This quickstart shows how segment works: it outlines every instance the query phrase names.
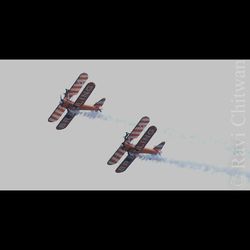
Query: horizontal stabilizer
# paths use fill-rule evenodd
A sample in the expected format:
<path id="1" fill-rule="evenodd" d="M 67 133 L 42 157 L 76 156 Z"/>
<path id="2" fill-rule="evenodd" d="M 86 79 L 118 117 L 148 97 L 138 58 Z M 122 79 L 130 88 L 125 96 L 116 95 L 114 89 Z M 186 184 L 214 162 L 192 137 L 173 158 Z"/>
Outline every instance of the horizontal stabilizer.
<path id="1" fill-rule="evenodd" d="M 165 144 L 165 142 L 163 142 L 158 145 L 153 148 L 156 150 L 161 151 Z"/>
<path id="2" fill-rule="evenodd" d="M 100 108 L 98 107 L 102 107 L 106 99 L 104 98 L 102 99 L 96 103 L 95 102 L 94 106 Z"/>

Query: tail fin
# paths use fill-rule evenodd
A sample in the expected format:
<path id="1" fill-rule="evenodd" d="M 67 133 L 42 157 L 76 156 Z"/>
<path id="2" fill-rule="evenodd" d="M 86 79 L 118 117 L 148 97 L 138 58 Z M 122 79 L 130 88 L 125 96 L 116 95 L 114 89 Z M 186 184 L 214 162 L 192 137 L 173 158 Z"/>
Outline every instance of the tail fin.
<path id="1" fill-rule="evenodd" d="M 102 107 L 106 99 L 104 98 L 102 99 L 96 103 L 95 102 L 94 106 L 99 108 Z"/>
<path id="2" fill-rule="evenodd" d="M 156 150 L 161 151 L 165 144 L 165 142 L 163 142 L 158 145 L 153 148 Z"/>

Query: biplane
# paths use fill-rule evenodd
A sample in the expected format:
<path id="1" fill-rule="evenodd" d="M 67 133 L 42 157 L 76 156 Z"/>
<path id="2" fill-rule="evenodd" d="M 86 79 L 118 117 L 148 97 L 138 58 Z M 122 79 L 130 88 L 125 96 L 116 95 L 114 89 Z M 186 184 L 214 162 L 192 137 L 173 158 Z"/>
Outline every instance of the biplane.
<path id="1" fill-rule="evenodd" d="M 105 98 L 104 98 L 97 102 L 93 105 L 85 105 L 86 101 L 93 91 L 95 87 L 95 83 L 91 82 L 89 82 L 75 101 L 72 100 L 72 97 L 78 94 L 82 87 L 84 85 L 88 78 L 88 74 L 84 73 L 82 73 L 74 83 L 70 89 L 66 89 L 66 91 L 63 98 L 61 96 L 59 104 L 52 114 L 51 115 L 48 120 L 50 122 L 54 122 L 58 120 L 63 114 L 67 109 L 67 113 L 57 126 L 56 129 L 61 130 L 61 129 L 65 129 L 77 114 L 79 114 L 81 110 L 99 111 L 102 112 L 101 108 L 105 102 Z"/>
<path id="2" fill-rule="evenodd" d="M 150 126 L 143 136 L 141 138 L 135 146 L 131 142 L 139 136 L 150 121 L 149 117 L 144 116 L 146 117 L 143 117 L 132 131 L 131 133 L 126 133 L 125 138 L 124 136 L 124 141 L 120 146 L 118 149 L 110 159 L 107 164 L 110 165 L 116 164 L 122 157 L 126 152 L 128 153 L 127 157 L 126 157 L 116 170 L 117 174 L 125 171 L 130 165 L 139 155 L 140 154 L 150 154 L 154 155 L 161 154 L 161 151 L 165 144 L 165 142 L 163 142 L 151 149 L 152 148 L 145 148 L 145 147 L 157 130 L 158 129 L 154 126 Z"/>

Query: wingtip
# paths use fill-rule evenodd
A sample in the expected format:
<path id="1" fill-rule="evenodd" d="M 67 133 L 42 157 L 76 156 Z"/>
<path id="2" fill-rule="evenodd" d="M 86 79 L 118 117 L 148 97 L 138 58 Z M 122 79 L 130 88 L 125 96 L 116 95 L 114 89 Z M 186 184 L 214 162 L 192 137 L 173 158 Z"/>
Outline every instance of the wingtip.
<path id="1" fill-rule="evenodd" d="M 48 122 L 55 122 L 57 120 L 52 117 L 49 117 L 48 120 Z"/>
<path id="2" fill-rule="evenodd" d="M 142 117 L 143 120 L 147 120 L 149 123 L 150 119 L 148 116 L 146 116 Z"/>
<path id="3" fill-rule="evenodd" d="M 97 85 L 93 82 L 89 82 L 88 85 L 89 86 L 90 85 L 95 86 Z"/>
<path id="4" fill-rule="evenodd" d="M 151 129 L 157 130 L 157 127 L 153 125 L 148 128 Z"/>
<path id="5" fill-rule="evenodd" d="M 116 169 L 115 172 L 117 173 L 121 173 L 124 172 L 118 169 Z"/>
<path id="6" fill-rule="evenodd" d="M 88 74 L 84 72 L 79 75 L 81 76 L 85 76 L 83 77 L 88 78 Z"/>

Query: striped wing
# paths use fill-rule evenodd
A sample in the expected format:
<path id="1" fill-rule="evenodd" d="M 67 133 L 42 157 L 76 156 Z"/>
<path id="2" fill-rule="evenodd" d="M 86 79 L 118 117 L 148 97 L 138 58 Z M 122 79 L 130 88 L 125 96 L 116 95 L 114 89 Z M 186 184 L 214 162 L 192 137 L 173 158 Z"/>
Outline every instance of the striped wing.
<path id="1" fill-rule="evenodd" d="M 87 80 L 88 78 L 88 74 L 84 73 L 83 73 L 79 75 L 79 76 L 75 82 L 69 90 L 68 92 L 68 96 L 67 96 L 69 99 L 78 93 L 84 84 Z M 66 108 L 62 107 L 64 106 L 58 105 L 57 107 L 49 118 L 48 121 L 51 122 L 57 121 L 62 115 L 66 109 Z"/>
<path id="2" fill-rule="evenodd" d="M 125 171 L 131 164 L 136 158 L 138 156 L 135 154 L 129 154 L 119 166 L 116 170 L 116 173 L 121 173 Z"/>
<path id="3" fill-rule="evenodd" d="M 70 89 L 69 89 L 68 93 L 68 97 L 69 99 L 73 97 L 73 96 L 78 94 L 78 93 L 84 84 L 87 80 L 88 78 L 88 74 L 84 73 L 82 73 L 77 79 Z"/>
<path id="4" fill-rule="evenodd" d="M 57 126 L 56 129 L 59 130 L 65 129 L 73 119 L 74 118 L 76 114 L 72 112 L 68 111 L 67 113 Z"/>
<path id="5" fill-rule="evenodd" d="M 58 120 L 62 115 L 66 109 L 67 108 L 62 107 L 64 106 L 58 105 L 57 107 L 51 115 L 48 120 L 49 122 L 53 122 Z"/>
<path id="6" fill-rule="evenodd" d="M 91 82 L 87 84 L 87 85 L 77 99 L 74 104 L 74 106 L 79 107 L 85 103 L 88 98 L 91 94 L 95 87 L 95 83 Z"/>
<path id="7" fill-rule="evenodd" d="M 135 150 L 136 152 L 140 152 L 147 144 L 152 137 L 155 133 L 157 130 L 158 129 L 154 126 L 149 127 L 148 129 L 138 142 L 135 146 Z"/>
<path id="8" fill-rule="evenodd" d="M 148 124 L 150 120 L 148 116 L 147 118 L 146 116 L 142 118 L 141 119 L 136 126 L 129 135 L 128 138 L 128 139 L 130 142 L 134 139 L 138 137 L 147 125 Z"/>
<path id="9" fill-rule="evenodd" d="M 107 164 L 110 165 L 112 165 L 118 162 L 125 153 L 127 151 L 123 149 L 123 145 L 122 144 L 110 159 Z"/>

